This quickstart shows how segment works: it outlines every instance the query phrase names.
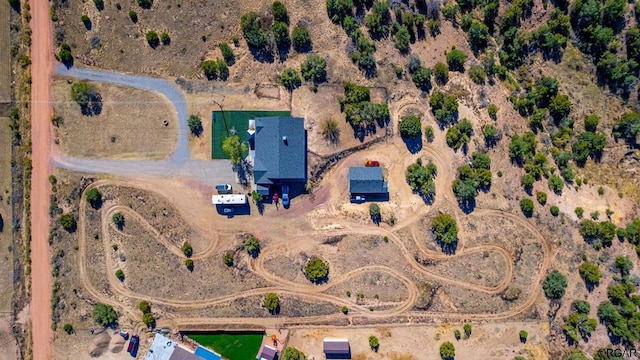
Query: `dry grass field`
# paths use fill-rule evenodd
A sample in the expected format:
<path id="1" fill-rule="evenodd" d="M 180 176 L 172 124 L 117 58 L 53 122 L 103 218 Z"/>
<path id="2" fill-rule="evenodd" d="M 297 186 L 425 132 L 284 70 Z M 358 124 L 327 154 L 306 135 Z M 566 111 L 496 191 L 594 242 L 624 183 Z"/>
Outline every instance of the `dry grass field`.
<path id="1" fill-rule="evenodd" d="M 0 4 L 0 86 L 0 116 L 9 116 L 8 112 L 12 101 L 12 80 L 11 57 L 10 50 L 11 52 L 10 7 L 8 3 Z"/>
<path id="2" fill-rule="evenodd" d="M 102 110 L 99 115 L 85 116 L 81 114 L 79 105 L 72 100 L 70 92 L 71 86 L 70 82 L 64 79 L 59 79 L 53 82 L 54 96 L 54 113 L 62 118 L 62 124 L 55 129 L 61 151 L 72 156 L 92 158 L 145 159 L 163 159 L 172 152 L 176 142 L 177 130 L 177 117 L 172 106 L 162 95 L 127 87 L 98 83 L 94 84 L 102 97 Z M 165 120 L 169 123 L 165 127 Z"/>

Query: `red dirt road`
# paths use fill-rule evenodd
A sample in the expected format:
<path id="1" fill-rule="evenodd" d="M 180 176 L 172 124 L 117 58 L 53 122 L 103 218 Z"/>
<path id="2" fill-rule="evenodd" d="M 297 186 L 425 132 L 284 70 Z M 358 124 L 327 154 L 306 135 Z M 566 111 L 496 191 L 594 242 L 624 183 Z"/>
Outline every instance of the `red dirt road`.
<path id="1" fill-rule="evenodd" d="M 32 161 L 33 165 L 31 195 L 31 257 L 32 261 L 31 276 L 31 302 L 30 307 L 32 326 L 33 360 L 48 360 L 52 358 L 51 347 L 52 333 L 50 324 L 51 314 L 50 302 L 51 284 L 50 256 L 48 242 L 49 220 L 48 211 L 50 190 L 49 185 L 51 139 L 50 118 L 52 114 L 51 93 L 52 55 L 53 51 L 51 29 L 51 24 L 49 18 L 49 2 L 45 0 L 31 0 L 31 7 L 32 45 L 31 49 L 32 69 L 31 115 L 32 127 Z"/>

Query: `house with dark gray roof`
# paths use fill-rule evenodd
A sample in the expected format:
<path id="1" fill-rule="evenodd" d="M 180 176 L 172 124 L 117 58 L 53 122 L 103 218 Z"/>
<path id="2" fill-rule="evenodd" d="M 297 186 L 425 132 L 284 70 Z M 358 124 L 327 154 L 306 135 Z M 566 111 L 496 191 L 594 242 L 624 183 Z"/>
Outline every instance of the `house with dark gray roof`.
<path id="1" fill-rule="evenodd" d="M 259 194 L 267 196 L 272 186 L 280 186 L 284 184 L 305 183 L 307 179 L 307 146 L 306 131 L 304 127 L 304 119 L 297 117 L 269 117 L 255 119 L 255 132 L 253 142 L 255 150 L 253 174 L 256 190 Z"/>
<path id="2" fill-rule="evenodd" d="M 381 167 L 351 167 L 349 170 L 349 190 L 352 195 L 384 195 L 388 194 L 388 183 L 384 181 L 383 171 Z"/>

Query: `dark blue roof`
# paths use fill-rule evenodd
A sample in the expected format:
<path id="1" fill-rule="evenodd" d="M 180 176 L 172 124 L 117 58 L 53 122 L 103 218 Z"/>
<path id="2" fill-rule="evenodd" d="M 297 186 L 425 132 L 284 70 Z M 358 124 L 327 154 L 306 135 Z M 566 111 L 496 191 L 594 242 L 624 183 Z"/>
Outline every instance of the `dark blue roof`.
<path id="1" fill-rule="evenodd" d="M 266 118 L 256 118 L 254 173 L 254 183 L 264 185 L 269 185 L 283 180 L 298 181 L 306 181 L 306 135 L 303 118 L 283 117 L 270 117 Z"/>
<path id="2" fill-rule="evenodd" d="M 380 194 L 388 192 L 388 184 L 384 180 L 382 169 L 381 167 L 350 167 L 349 172 L 350 192 L 357 194 Z"/>

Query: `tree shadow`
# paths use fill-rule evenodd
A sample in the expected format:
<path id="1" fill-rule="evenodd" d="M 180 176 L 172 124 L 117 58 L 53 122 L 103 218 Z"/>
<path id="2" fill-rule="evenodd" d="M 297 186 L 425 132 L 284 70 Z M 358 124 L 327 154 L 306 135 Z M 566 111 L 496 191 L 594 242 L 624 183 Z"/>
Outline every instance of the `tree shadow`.
<path id="1" fill-rule="evenodd" d="M 466 214 L 469 214 L 474 211 L 474 210 L 476 206 L 476 202 L 475 198 L 471 198 L 473 199 L 463 200 L 458 200 L 458 205 L 461 210 L 462 211 Z"/>
<path id="2" fill-rule="evenodd" d="M 448 255 L 455 255 L 458 243 L 458 239 L 457 238 L 454 242 L 447 244 L 437 240 L 437 244 L 441 247 L 442 252 Z"/>
<path id="3" fill-rule="evenodd" d="M 266 63 L 273 63 L 275 60 L 273 49 L 269 47 L 261 48 L 251 47 L 250 45 L 249 50 L 255 59 L 259 62 Z"/>
<path id="4" fill-rule="evenodd" d="M 0 213 L 0 233 L 2 233 L 4 229 L 4 221 L 2 216 Z"/>
<path id="5" fill-rule="evenodd" d="M 245 186 L 249 183 L 249 179 L 253 176 L 253 166 L 246 159 L 242 159 L 238 164 L 233 165 L 233 170 L 238 177 L 240 184 Z"/>
<path id="6" fill-rule="evenodd" d="M 423 146 L 422 135 L 420 135 L 420 136 L 412 138 L 408 138 L 402 137 L 402 139 L 406 146 L 408 150 L 411 154 L 415 154 L 421 151 Z"/>
<path id="7" fill-rule="evenodd" d="M 94 93 L 89 95 L 86 103 L 80 104 L 81 109 L 81 113 L 85 116 L 95 116 L 100 114 L 102 110 L 102 96 L 98 93 Z"/>
<path id="8" fill-rule="evenodd" d="M 290 41 L 289 41 L 285 43 L 287 44 L 281 44 L 283 45 L 277 47 L 278 57 L 279 58 L 281 62 L 285 62 L 288 58 L 288 57 L 290 50 Z"/>

